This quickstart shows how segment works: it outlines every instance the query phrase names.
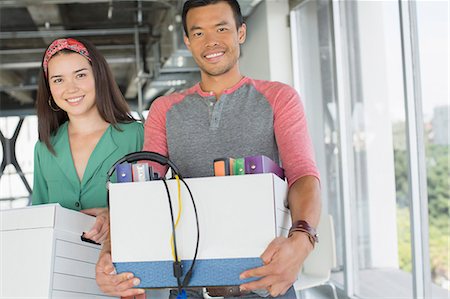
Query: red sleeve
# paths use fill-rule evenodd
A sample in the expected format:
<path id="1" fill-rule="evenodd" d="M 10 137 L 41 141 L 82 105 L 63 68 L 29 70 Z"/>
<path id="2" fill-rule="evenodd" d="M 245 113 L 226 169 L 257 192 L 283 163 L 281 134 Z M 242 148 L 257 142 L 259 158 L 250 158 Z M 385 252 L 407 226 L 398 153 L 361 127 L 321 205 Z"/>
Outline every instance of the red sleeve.
<path id="1" fill-rule="evenodd" d="M 297 180 L 302 177 L 310 175 L 319 178 L 319 173 L 315 162 L 312 144 L 308 131 L 303 105 L 297 92 L 291 87 L 281 83 L 260 81 L 259 86 L 256 82 L 257 89 L 265 95 L 272 107 L 274 115 L 274 126 L 275 136 L 283 168 L 288 181 L 289 187 Z"/>
<path id="2" fill-rule="evenodd" d="M 179 94 L 174 94 L 172 95 L 158 98 L 152 103 L 144 128 L 144 143 L 143 150 L 155 152 L 168 157 L 168 150 L 166 134 L 166 117 L 167 113 L 174 104 L 179 101 L 182 100 L 183 96 Z M 160 176 L 164 176 L 167 171 L 167 167 L 155 162 L 149 162 L 149 165 L 152 166 L 153 170 L 159 173 Z"/>

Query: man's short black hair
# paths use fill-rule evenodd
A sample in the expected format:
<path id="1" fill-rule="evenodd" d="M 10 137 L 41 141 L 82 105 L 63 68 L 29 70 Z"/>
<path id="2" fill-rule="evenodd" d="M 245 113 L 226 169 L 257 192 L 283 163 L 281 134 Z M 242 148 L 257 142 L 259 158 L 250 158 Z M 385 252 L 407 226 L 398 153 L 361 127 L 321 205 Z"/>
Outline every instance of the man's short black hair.
<path id="1" fill-rule="evenodd" d="M 214 4 L 221 2 L 226 2 L 232 8 L 234 16 L 237 29 L 241 27 L 244 22 L 240 7 L 240 6 L 237 0 L 187 0 L 184 4 L 182 14 L 182 21 L 185 34 L 188 36 L 188 30 L 186 20 L 187 14 L 190 9 Z"/>

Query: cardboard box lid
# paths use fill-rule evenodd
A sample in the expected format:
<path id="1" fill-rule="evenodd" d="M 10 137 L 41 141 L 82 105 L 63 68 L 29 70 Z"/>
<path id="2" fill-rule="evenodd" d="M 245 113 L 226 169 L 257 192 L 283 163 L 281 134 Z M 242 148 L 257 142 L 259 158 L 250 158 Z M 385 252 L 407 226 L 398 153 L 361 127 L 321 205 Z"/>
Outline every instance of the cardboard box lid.
<path id="1" fill-rule="evenodd" d="M 81 234 L 83 231 L 87 231 L 92 227 L 95 222 L 95 217 L 90 216 L 76 211 L 61 207 L 59 204 L 46 204 L 44 205 L 39 205 L 13 209 L 4 210 L 0 211 L 0 231 L 19 230 L 42 228 L 52 228 Z"/>

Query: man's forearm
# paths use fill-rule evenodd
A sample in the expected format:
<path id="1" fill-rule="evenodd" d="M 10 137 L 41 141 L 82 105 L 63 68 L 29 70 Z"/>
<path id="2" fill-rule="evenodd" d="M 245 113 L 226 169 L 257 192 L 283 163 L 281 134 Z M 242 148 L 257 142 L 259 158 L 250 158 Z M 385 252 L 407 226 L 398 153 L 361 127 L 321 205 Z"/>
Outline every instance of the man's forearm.
<path id="1" fill-rule="evenodd" d="M 306 221 L 310 225 L 316 228 L 319 222 L 321 210 L 320 187 L 319 180 L 313 176 L 306 176 L 297 180 L 289 189 L 288 198 L 289 206 L 291 213 L 292 222 L 300 220 Z"/>

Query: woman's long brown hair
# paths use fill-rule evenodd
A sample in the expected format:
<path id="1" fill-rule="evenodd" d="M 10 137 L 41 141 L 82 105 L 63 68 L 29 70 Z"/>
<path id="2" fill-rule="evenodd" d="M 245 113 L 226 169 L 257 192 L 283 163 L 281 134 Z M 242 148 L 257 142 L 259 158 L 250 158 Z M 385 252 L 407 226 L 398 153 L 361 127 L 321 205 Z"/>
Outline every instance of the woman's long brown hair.
<path id="1" fill-rule="evenodd" d="M 84 44 L 89 53 L 95 82 L 96 98 L 96 103 L 99 113 L 104 120 L 112 125 L 119 130 L 118 123 L 129 123 L 136 120 L 130 114 L 130 109 L 117 84 L 113 76 L 110 68 L 102 54 L 96 49 L 94 45 L 85 40 L 76 39 Z M 41 65 L 37 95 L 36 108 L 37 106 L 38 126 L 39 140 L 45 143 L 51 153 L 56 154 L 50 140 L 52 135 L 54 135 L 62 124 L 68 120 L 68 115 L 64 110 L 54 111 L 50 108 L 48 102 L 51 95 L 48 79 L 45 74 Z M 66 49 L 54 54 L 59 55 L 66 53 L 77 53 Z M 56 108 L 55 101 L 51 100 L 53 107 Z"/>

